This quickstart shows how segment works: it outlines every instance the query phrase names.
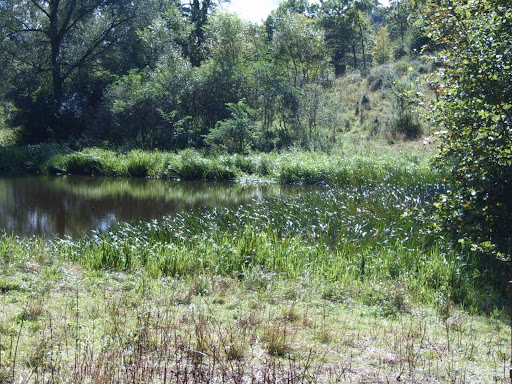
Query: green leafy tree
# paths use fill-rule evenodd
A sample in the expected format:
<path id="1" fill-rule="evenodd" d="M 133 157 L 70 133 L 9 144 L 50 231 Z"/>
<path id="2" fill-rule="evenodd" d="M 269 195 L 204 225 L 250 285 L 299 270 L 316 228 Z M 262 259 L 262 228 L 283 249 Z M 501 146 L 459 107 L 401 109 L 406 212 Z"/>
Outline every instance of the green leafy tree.
<path id="1" fill-rule="evenodd" d="M 247 106 L 245 100 L 241 100 L 237 103 L 228 103 L 227 107 L 232 117 L 218 122 L 215 128 L 210 131 L 206 138 L 206 142 L 211 145 L 216 146 L 231 153 L 245 153 L 254 147 L 258 134 L 256 125 L 253 119 L 254 111 Z"/>
<path id="2" fill-rule="evenodd" d="M 229 103 L 235 103 L 245 97 L 246 92 L 243 88 L 247 74 L 247 69 L 251 62 L 249 54 L 252 49 L 252 27 L 233 14 L 215 12 L 211 17 L 205 31 L 207 39 L 203 47 L 210 53 L 196 73 L 200 80 L 195 88 L 191 99 L 187 101 L 188 114 L 192 116 L 198 133 L 201 137 L 207 134 L 210 129 L 214 128 L 218 121 L 228 118 L 230 114 L 226 106 Z"/>
<path id="3" fill-rule="evenodd" d="M 349 42 L 354 33 L 353 29 L 347 19 L 347 12 L 350 6 L 350 0 L 324 0 L 322 3 L 319 22 L 325 31 L 326 42 L 331 54 L 332 61 L 336 76 L 340 76 L 345 73 L 347 64 L 346 57 L 350 50 L 350 46 Z"/>
<path id="4" fill-rule="evenodd" d="M 362 69 L 366 68 L 368 61 L 367 53 L 372 34 L 371 25 L 368 15 L 377 5 L 375 1 L 371 0 L 323 0 L 319 15 L 319 21 L 325 31 L 327 44 L 331 52 L 332 61 L 335 69 L 336 76 L 344 74 L 347 66 L 350 62 L 346 59 L 351 55 L 351 63 L 354 69 L 359 69 L 359 57 L 362 62 Z"/>
<path id="5" fill-rule="evenodd" d="M 394 55 L 397 59 L 406 55 L 414 54 L 415 51 L 420 51 L 431 42 L 425 35 L 425 24 L 423 16 L 426 12 L 425 8 L 427 0 L 390 0 L 390 11 L 387 18 L 387 26 L 390 33 L 390 37 L 393 42 Z"/>
<path id="6" fill-rule="evenodd" d="M 312 111 L 311 107 L 319 104 L 300 102 L 303 97 L 314 96 L 311 101 L 316 98 L 317 92 L 310 92 L 314 89 L 319 90 L 319 86 L 327 86 L 332 77 L 329 67 L 329 58 L 323 31 L 314 20 L 301 14 L 291 13 L 276 19 L 276 27 L 270 46 L 270 56 L 279 81 L 274 105 L 278 122 L 277 141 L 278 146 L 284 147 L 293 144 L 303 145 L 307 140 L 308 135 L 316 125 L 316 114 Z M 300 115 L 305 112 L 309 114 L 309 118 Z"/>
<path id="7" fill-rule="evenodd" d="M 131 70 L 148 66 L 154 68 L 160 56 L 168 46 L 173 50 L 177 44 L 181 50 L 190 34 L 191 27 L 183 13 L 183 8 L 180 0 L 136 0 L 133 2 L 132 17 L 122 27 L 117 29 L 116 38 L 116 43 L 108 53 L 102 59 L 101 64 L 103 68 L 117 76 L 124 75 Z"/>
<path id="8" fill-rule="evenodd" d="M 0 2 L 0 15 L 2 39 L 0 47 L 2 54 L 10 57 L 10 78 L 19 85 L 11 87 L 9 95 L 22 115 L 25 112 L 25 117 L 21 116 L 20 123 L 26 127 L 39 127 L 40 132 L 31 132 L 41 138 L 52 134 L 57 137 L 67 136 L 64 122 L 78 115 L 86 102 L 81 95 L 71 92 L 66 93 L 66 89 L 83 69 L 94 67 L 98 60 L 116 44 L 118 31 L 133 16 L 133 2 L 124 0 L 6 0 Z M 41 116 L 46 124 L 41 127 Z M 23 89 L 18 88 L 21 83 Z"/>
<path id="9" fill-rule="evenodd" d="M 433 120 L 440 136 L 440 152 L 435 161 L 436 166 L 445 174 L 446 190 L 436 203 L 439 224 L 445 229 L 451 230 L 458 242 L 470 244 L 474 250 L 502 256 L 507 249 L 507 238 L 512 237 L 512 9 L 509 1 L 472 0 L 464 2 L 444 1 L 433 3 L 429 11 L 429 36 L 444 48 L 438 57 L 442 64 L 438 85 L 440 90 L 440 99 L 433 107 Z"/>
<path id="10" fill-rule="evenodd" d="M 134 70 L 122 77 L 111 86 L 106 96 L 105 102 L 109 110 L 111 123 L 108 131 L 104 135 L 111 142 L 119 146 L 151 149 L 153 148 L 170 149 L 183 148 L 191 144 L 192 138 L 188 124 L 190 119 L 182 107 L 183 100 L 187 99 L 190 89 L 194 89 L 194 70 L 177 49 L 174 53 L 169 50 L 160 59 L 158 66 L 154 69 Z"/>
<path id="11" fill-rule="evenodd" d="M 327 74 L 326 65 L 328 59 L 323 32 L 312 20 L 302 15 L 294 13 L 280 18 L 276 22 L 276 29 L 271 46 L 274 62 L 289 79 L 289 82 L 295 86 L 300 86 L 312 82 L 319 82 Z"/>
<path id="12" fill-rule="evenodd" d="M 377 33 L 375 39 L 373 50 L 374 50 L 373 57 L 374 63 L 379 65 L 384 64 L 392 60 L 393 54 L 392 43 L 390 38 L 388 29 L 385 27 L 381 27 Z"/>
<path id="13" fill-rule="evenodd" d="M 188 5 L 184 6 L 184 10 L 192 27 L 192 32 L 184 48 L 188 58 L 193 66 L 198 67 L 206 57 L 207 55 L 204 48 L 204 44 L 206 40 L 205 30 L 213 11 L 221 4 L 228 0 L 190 0 Z"/>

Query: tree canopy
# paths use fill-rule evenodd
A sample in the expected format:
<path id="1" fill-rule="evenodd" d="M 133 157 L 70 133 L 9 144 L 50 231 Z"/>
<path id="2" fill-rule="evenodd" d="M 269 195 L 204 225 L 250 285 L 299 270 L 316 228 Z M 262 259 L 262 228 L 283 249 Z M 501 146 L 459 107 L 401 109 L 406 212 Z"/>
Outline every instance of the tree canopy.
<path id="1" fill-rule="evenodd" d="M 18 84 L 20 80 L 28 87 L 30 92 L 41 93 L 48 94 L 45 107 L 51 110 L 54 117 L 68 113 L 72 114 L 77 105 L 70 105 L 72 96 L 65 100 L 65 84 L 79 71 L 89 67 L 112 47 L 116 43 L 118 31 L 131 18 L 132 2 L 120 0 L 50 0 L 46 1 L 34 0 L 7 0 L 0 2 L 0 7 L 3 38 L 2 51 L 9 56 L 16 72 L 15 76 Z M 63 119 L 52 118 L 43 129 L 56 132 L 59 137 L 67 134 L 61 131 Z M 13 92 L 21 91 L 13 89 Z"/>

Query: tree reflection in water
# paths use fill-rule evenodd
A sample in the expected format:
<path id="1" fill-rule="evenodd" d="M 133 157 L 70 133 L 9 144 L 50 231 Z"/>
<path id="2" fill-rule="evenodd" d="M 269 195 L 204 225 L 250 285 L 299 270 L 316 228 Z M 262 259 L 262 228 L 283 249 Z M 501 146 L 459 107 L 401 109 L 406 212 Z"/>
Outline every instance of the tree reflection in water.
<path id="1" fill-rule="evenodd" d="M 105 229 L 119 222 L 149 220 L 190 210 L 205 210 L 220 207 L 243 205 L 270 195 L 302 193 L 309 189 L 302 187 L 293 187 L 274 184 L 245 184 L 202 182 L 185 182 L 150 179 L 132 179 L 68 176 L 38 176 L 28 177 L 0 178 L 0 231 L 20 236 L 39 236 L 48 237 L 69 235 L 73 236 L 96 229 Z"/>

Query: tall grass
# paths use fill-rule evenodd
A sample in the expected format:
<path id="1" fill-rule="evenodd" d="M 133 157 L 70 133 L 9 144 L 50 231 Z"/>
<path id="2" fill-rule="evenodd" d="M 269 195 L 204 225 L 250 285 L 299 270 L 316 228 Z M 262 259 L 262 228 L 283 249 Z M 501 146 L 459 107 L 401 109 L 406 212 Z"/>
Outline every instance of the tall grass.
<path id="1" fill-rule="evenodd" d="M 60 173 L 84 175 L 136 177 L 151 177 L 184 180 L 228 180 L 261 179 L 277 181 L 283 183 L 321 184 L 335 186 L 375 185 L 383 183 L 430 182 L 436 177 L 428 166 L 429 155 L 416 150 L 412 152 L 388 150 L 383 154 L 376 151 L 372 154 L 343 150 L 333 154 L 300 152 L 253 154 L 247 156 L 229 155 L 211 157 L 192 150 L 187 150 L 176 153 L 133 150 L 127 153 L 119 153 L 109 150 L 91 148 L 76 152 L 66 152 L 54 146 L 39 146 L 35 147 L 1 147 L 0 152 L 0 171 L 4 173 Z"/>
<path id="2" fill-rule="evenodd" d="M 503 306 L 506 278 L 498 266 L 452 249 L 446 240 L 434 238 L 424 227 L 420 214 L 437 187 L 433 185 L 402 185 L 401 184 L 321 190 L 294 197 L 275 197 L 234 209 L 216 209 L 208 213 L 187 213 L 138 224 L 122 224 L 117 228 L 85 237 L 77 241 L 64 240 L 55 242 L 56 252 L 95 270 L 114 270 L 128 272 L 144 270 L 155 277 L 167 276 L 190 278 L 197 275 L 226 276 L 243 279 L 255 270 L 273 273 L 285 279 L 295 280 L 307 277 L 316 283 L 342 287 L 363 296 L 375 286 L 387 287 L 390 292 L 398 285 L 409 293 L 417 301 L 432 304 L 441 299 L 454 301 L 474 312 L 491 312 L 495 308 Z"/>
<path id="3" fill-rule="evenodd" d="M 401 153 L 390 151 L 372 155 L 344 149 L 336 155 L 314 153 L 255 154 L 244 157 L 238 155 L 207 158 L 192 150 L 175 153 L 133 151 L 123 154 L 98 149 L 89 149 L 79 152 L 47 156 L 47 170 L 90 174 L 219 180 L 259 176 L 285 183 L 322 184 L 325 189 L 293 197 L 275 197 L 234 209 L 216 209 L 202 214 L 189 212 L 141 224 L 122 224 L 117 228 L 76 240 L 56 241 L 54 251 L 93 269 L 110 269 L 128 272 L 144 270 L 155 276 L 176 276 L 188 278 L 198 274 L 223 275 L 243 278 L 257 268 L 290 279 L 300 279 L 307 275 L 316 281 L 363 291 L 376 284 L 384 284 L 391 288 L 398 283 L 419 300 L 432 303 L 441 294 L 473 310 L 492 311 L 493 307 L 503 305 L 504 278 L 490 261 L 482 261 L 450 248 L 448 241 L 435 238 L 429 233 L 426 210 L 437 190 L 438 176 L 428 168 L 428 156 L 413 152 Z"/>
<path id="4" fill-rule="evenodd" d="M 51 160 L 53 158 L 63 151 L 57 145 L 35 145 L 18 147 L 14 146 L 0 146 L 0 173 L 15 174 L 26 174 L 43 172 L 47 172 L 47 165 Z"/>
<path id="5" fill-rule="evenodd" d="M 385 154 L 368 159 L 357 153 L 332 156 L 296 153 L 222 157 L 210 160 L 190 151 L 176 154 L 133 152 L 122 155 L 97 149 L 53 157 L 52 164 L 66 172 L 69 164 L 96 173 L 178 178 L 226 176 L 226 169 L 237 178 L 261 176 L 288 183 L 319 183 L 325 186 L 296 196 L 272 196 L 238 208 L 219 208 L 199 213 L 187 212 L 147 222 L 126 224 L 90 235 L 46 241 L 4 235 L 0 239 L 0 382 L 175 382 L 275 383 L 384 382 L 395 380 L 473 383 L 504 381 L 508 333 L 499 317 L 506 305 L 506 271 L 500 262 L 479 258 L 432 234 L 425 219 L 431 199 L 439 192 L 437 176 L 429 172 L 425 156 Z M 488 318 L 469 317 L 467 312 L 491 314 Z"/>

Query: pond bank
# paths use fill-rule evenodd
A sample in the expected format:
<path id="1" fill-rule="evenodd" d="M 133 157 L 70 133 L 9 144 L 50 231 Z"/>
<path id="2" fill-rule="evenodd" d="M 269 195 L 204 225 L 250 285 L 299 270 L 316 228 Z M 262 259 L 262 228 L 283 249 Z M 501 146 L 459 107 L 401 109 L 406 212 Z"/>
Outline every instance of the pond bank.
<path id="1" fill-rule="evenodd" d="M 74 239 L 68 238 L 48 240 L 0 236 L 0 382 L 85 382 L 106 383 L 153 382 L 294 383 L 380 382 L 386 381 L 490 383 L 505 381 L 508 344 L 506 287 L 507 273 L 500 261 L 478 258 L 432 232 L 425 214 L 438 186 L 438 177 L 428 167 L 428 157 L 409 152 L 327 154 L 307 153 L 260 154 L 205 157 L 195 152 L 166 153 L 133 151 L 125 154 L 96 149 L 72 153 L 56 152 L 44 160 L 35 156 L 11 158 L 37 172 L 90 173 L 114 176 L 139 176 L 180 179 L 232 175 L 236 181 L 260 179 L 283 183 L 316 183 L 332 186 L 296 196 L 270 196 L 247 205 L 180 214 L 134 224 L 126 223 Z"/>
<path id="2" fill-rule="evenodd" d="M 286 184 L 321 184 L 335 186 L 352 186 L 385 183 L 434 182 L 437 177 L 429 167 L 430 154 L 417 151 L 388 149 L 384 151 L 350 151 L 331 154 L 308 152 L 265 153 L 244 155 L 216 155 L 205 156 L 193 150 L 185 150 L 177 153 L 134 150 L 126 153 L 94 148 L 85 149 L 77 152 L 65 151 L 57 146 L 47 145 L 0 148 L 0 173 L 9 174 L 32 174 L 36 173 L 109 176 L 124 177 L 148 177 L 179 180 L 205 180 L 268 181 Z"/>

